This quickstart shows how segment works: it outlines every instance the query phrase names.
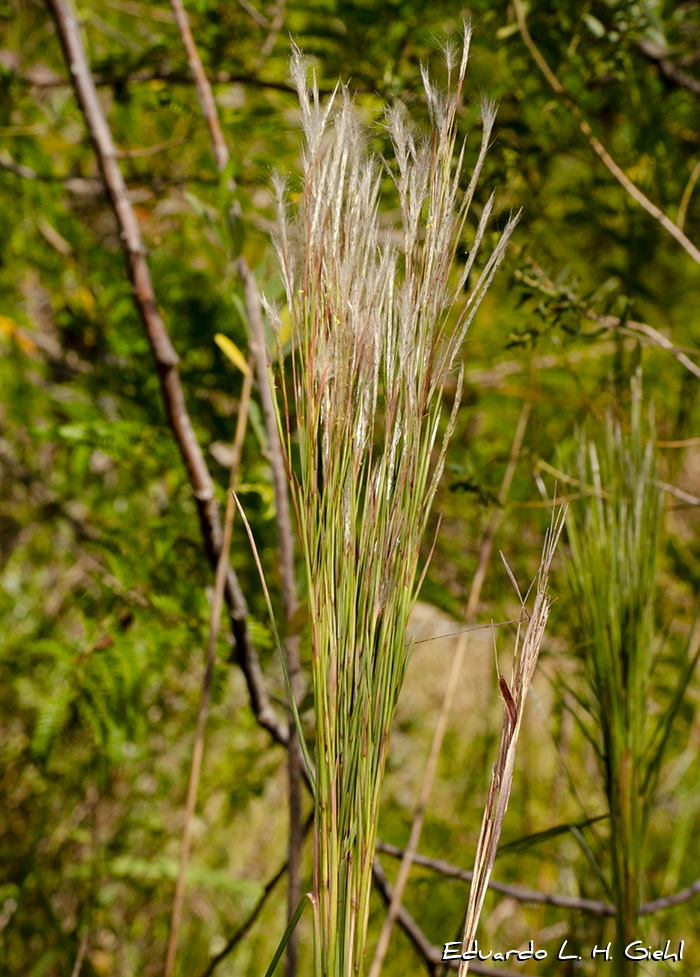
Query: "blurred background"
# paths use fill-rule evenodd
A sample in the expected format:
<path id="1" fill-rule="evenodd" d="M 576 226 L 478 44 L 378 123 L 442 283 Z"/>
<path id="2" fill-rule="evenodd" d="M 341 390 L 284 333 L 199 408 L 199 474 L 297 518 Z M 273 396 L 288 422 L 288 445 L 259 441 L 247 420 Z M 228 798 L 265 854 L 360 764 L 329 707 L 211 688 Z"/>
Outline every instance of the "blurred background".
<path id="1" fill-rule="evenodd" d="M 527 4 L 473 0 L 470 10 L 474 32 L 460 121 L 468 161 L 479 153 L 481 92 L 499 101 L 496 125 L 474 202 L 477 216 L 493 190 L 497 201 L 486 242 L 492 246 L 510 214 L 522 209 L 521 223 L 464 346 L 465 392 L 425 548 L 427 559 L 440 512 L 442 522 L 411 633 L 434 640 L 416 645 L 390 743 L 379 836 L 386 845 L 405 846 L 454 650 L 459 631 L 487 525 L 500 515 L 475 624 L 517 618 L 520 605 L 497 552 L 502 550 L 523 592 L 536 572 L 555 493 L 570 499 L 592 566 L 613 564 L 620 547 L 595 546 L 589 507 L 627 497 L 612 461 L 597 493 L 580 445 L 593 441 L 600 457 L 623 458 L 630 497 L 662 508 L 631 558 L 630 580 L 644 561 L 646 588 L 617 594 L 623 662 L 632 641 L 648 649 L 637 691 L 643 824 L 629 852 L 643 905 L 680 892 L 634 922 L 645 947 L 686 946 L 677 974 L 700 974 L 700 922 L 688 889 L 700 874 L 694 833 L 700 828 L 700 700 L 693 621 L 700 576 L 700 322 L 700 258 L 690 242 L 700 240 L 700 2 L 543 0 Z M 79 954 L 82 975 L 160 975 L 167 942 L 213 586 L 188 475 L 166 419 L 158 378 L 132 296 L 119 233 L 49 10 L 39 0 L 1 0 L 0 16 L 0 972 L 10 977 L 71 975 Z M 468 13 L 452 2 L 193 0 L 187 4 L 195 40 L 213 89 L 232 162 L 218 174 L 171 8 L 162 0 L 84 0 L 76 14 L 145 244 L 157 299 L 176 350 L 188 409 L 223 504 L 244 376 L 213 341 L 219 332 L 246 351 L 246 325 L 236 259 L 243 254 L 269 300 L 284 300 L 270 237 L 276 226 L 271 174 L 288 173 L 292 198 L 300 189 L 298 103 L 288 75 L 290 35 L 313 62 L 321 91 L 330 92 L 339 77 L 351 87 L 384 152 L 383 106 L 402 98 L 419 128 L 427 123 L 420 64 L 445 81 L 443 46 Z M 606 738 L 606 703 L 590 652 L 597 641 L 604 654 L 609 609 L 564 535 L 550 581 L 555 601 L 522 732 L 495 880 L 574 900 L 567 907 L 491 891 L 482 918 L 480 944 L 501 952 L 535 942 L 549 957 L 506 968 L 532 974 L 595 973 L 589 950 L 614 939 L 614 919 L 584 902 L 615 903 L 614 750 Z M 286 925 L 287 752 L 257 723 L 226 617 L 219 638 L 176 973 L 258 976 L 264 974 Z M 471 869 L 502 720 L 490 631 L 471 638 L 427 811 L 420 853 Z M 273 490 L 261 409 L 254 391 L 238 486 L 277 607 L 281 608 Z M 403 902 L 433 947 L 460 938 L 469 885 L 428 865 L 414 866 Z M 231 558 L 250 610 L 248 626 L 274 708 L 286 723 L 284 683 L 250 546 L 237 520 Z M 440 973 L 397 925 L 382 973 Z M 530 411 L 507 500 L 500 491 L 524 403 Z M 299 974 L 312 972 L 311 916 L 300 922 Z M 619 182 L 615 166 L 679 232 L 675 236 Z M 369 939 L 373 949 L 386 908 L 376 891 Z M 302 850 L 302 891 L 311 889 L 311 833 Z M 498 630 L 501 671 L 513 650 L 513 630 Z M 631 381 L 641 376 L 640 422 L 633 425 Z M 308 691 L 309 638 L 301 627 L 301 656 Z M 555 960 L 565 938 L 583 961 Z M 311 739 L 313 711 L 308 693 L 300 707 Z M 380 858 L 391 880 L 398 862 L 386 852 Z M 386 223 L 395 217 L 387 178 Z"/>

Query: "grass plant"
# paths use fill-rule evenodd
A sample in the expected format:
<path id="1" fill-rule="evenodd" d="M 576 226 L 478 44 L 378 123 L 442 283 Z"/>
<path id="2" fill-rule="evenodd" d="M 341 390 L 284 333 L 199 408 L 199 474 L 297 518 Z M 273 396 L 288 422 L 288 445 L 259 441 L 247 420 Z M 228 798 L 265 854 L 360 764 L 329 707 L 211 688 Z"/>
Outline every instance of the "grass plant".
<path id="1" fill-rule="evenodd" d="M 312 648 L 316 735 L 314 885 L 316 975 L 346 977 L 363 972 L 378 810 L 390 728 L 412 647 L 405 639 L 406 625 L 418 593 L 420 547 L 457 416 L 463 380 L 460 369 L 451 417 L 442 425 L 442 395 L 469 326 L 501 260 L 516 220 L 512 217 L 465 297 L 492 208 L 493 196 L 482 209 L 464 268 L 454 267 L 495 116 L 495 105 L 483 101 L 481 149 L 466 188 L 462 184 L 464 145 L 455 161 L 457 110 L 466 70 L 470 33 L 466 26 L 462 51 L 447 50 L 447 91 L 438 93 L 425 70 L 423 76 L 432 129 L 426 136 L 413 134 L 402 104 L 387 110 L 386 128 L 393 144 L 394 161 L 390 164 L 367 151 L 369 135 L 346 89 L 340 88 L 322 105 L 315 82 L 307 91 L 307 65 L 295 50 L 291 68 L 298 89 L 305 142 L 303 190 L 291 215 L 283 182 L 278 184 L 280 230 L 277 245 L 286 291 L 292 338 L 291 368 L 297 426 L 287 399 L 279 416 L 304 560 Z M 401 227 L 380 228 L 381 187 L 387 173 L 391 176 L 399 206 Z M 282 325 L 274 310 L 268 309 L 272 321 Z"/>
<path id="2" fill-rule="evenodd" d="M 580 726 L 594 748 L 602 774 L 610 818 L 611 893 L 616 909 L 616 945 L 612 960 L 618 974 L 632 973 L 634 962 L 624 959 L 624 946 L 639 938 L 638 911 L 643 893 L 645 836 L 671 728 L 698 660 L 687 645 L 673 684 L 669 703 L 655 718 L 649 707 L 656 694 L 658 655 L 655 613 L 657 605 L 657 568 L 662 507 L 661 493 L 656 483 L 653 422 L 646 444 L 642 432 L 641 382 L 638 374 L 632 385 L 631 427 L 627 433 L 609 414 L 603 453 L 599 454 L 594 442 L 581 439 L 578 457 L 578 474 L 583 494 L 570 508 L 567 526 L 571 555 L 569 575 L 583 643 L 582 658 L 586 688 L 583 696 L 576 696 Z"/>

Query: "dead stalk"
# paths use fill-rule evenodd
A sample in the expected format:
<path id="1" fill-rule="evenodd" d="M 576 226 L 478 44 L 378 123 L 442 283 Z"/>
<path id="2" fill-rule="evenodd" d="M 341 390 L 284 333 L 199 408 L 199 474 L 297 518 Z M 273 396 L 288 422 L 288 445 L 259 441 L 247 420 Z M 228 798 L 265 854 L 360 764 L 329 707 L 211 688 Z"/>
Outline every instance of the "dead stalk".
<path id="1" fill-rule="evenodd" d="M 205 670 L 198 712 L 188 788 L 178 876 L 174 898 L 164 977 L 172 977 L 176 962 L 180 921 L 184 902 L 186 869 L 190 854 L 192 821 L 195 812 L 203 755 L 205 726 L 211 692 L 211 683 L 224 594 L 235 510 L 234 495 L 247 424 L 248 410 L 252 388 L 252 367 L 244 378 L 235 436 L 225 517 L 223 542 L 216 570 L 215 585 L 210 618 L 210 627 Z"/>
<path id="2" fill-rule="evenodd" d="M 237 265 L 243 283 L 246 306 L 251 332 L 251 343 L 269 446 L 269 460 L 272 467 L 276 509 L 283 601 L 287 623 L 291 622 L 297 609 L 296 589 L 294 571 L 293 533 L 288 501 L 286 475 L 274 410 L 267 363 L 261 306 L 255 278 L 242 255 Z M 288 920 L 293 914 L 300 899 L 300 853 L 303 837 L 301 787 L 302 759 L 294 722 L 290 714 L 287 740 L 290 820 L 288 854 Z M 221 127 L 210 83 L 204 71 L 182 0 L 170 0 L 196 86 L 202 112 L 209 129 L 213 153 L 220 172 L 224 170 L 229 160 L 229 152 Z M 301 676 L 297 635 L 290 635 L 285 642 L 287 666 L 296 699 L 301 695 Z M 294 977 L 296 972 L 297 936 L 294 932 L 287 946 L 285 965 L 285 977 Z"/>
<path id="3" fill-rule="evenodd" d="M 196 46 L 192 35 L 188 15 L 182 0 L 171 0 L 171 5 L 176 23 L 178 27 L 188 59 L 188 64 L 192 73 L 201 109 L 210 131 L 210 136 L 217 167 L 220 172 L 226 167 L 229 159 L 229 152 L 219 123 L 216 105 L 209 80 L 206 75 Z"/>
<path id="4" fill-rule="evenodd" d="M 566 511 L 566 506 L 560 508 L 546 535 L 541 562 L 536 579 L 536 594 L 532 612 L 528 615 L 525 604 L 528 595 L 522 598 L 509 567 L 504 563 L 520 599 L 523 614 L 529 621 L 521 644 L 521 625 L 517 631 L 510 685 L 503 679 L 508 695 L 504 695 L 504 718 L 498 757 L 493 771 L 478 844 L 466 915 L 462 947 L 463 955 L 472 948 L 480 915 L 496 855 L 498 844 L 510 794 L 517 744 L 527 697 L 538 658 L 551 603 L 548 591 L 548 575 L 558 540 L 563 528 Z M 468 960 L 461 959 L 458 977 L 465 977 L 469 968 Z"/>
<path id="5" fill-rule="evenodd" d="M 268 442 L 268 459 L 271 465 L 275 498 L 280 570 L 284 611 L 288 627 L 294 619 L 298 606 L 294 567 L 294 538 L 289 503 L 287 476 L 277 422 L 267 357 L 261 302 L 255 278 L 243 256 L 238 261 L 238 270 L 243 282 L 246 308 L 250 325 L 251 347 L 253 353 Z M 302 756 L 294 719 L 290 710 L 288 752 L 289 815 L 288 867 L 288 921 L 293 915 L 301 897 L 301 849 L 303 838 L 301 786 Z M 288 634 L 284 647 L 290 682 L 295 701 L 299 703 L 303 690 L 298 634 Z M 298 933 L 294 931 L 287 945 L 285 963 L 285 976 L 292 977 L 296 972 Z"/>

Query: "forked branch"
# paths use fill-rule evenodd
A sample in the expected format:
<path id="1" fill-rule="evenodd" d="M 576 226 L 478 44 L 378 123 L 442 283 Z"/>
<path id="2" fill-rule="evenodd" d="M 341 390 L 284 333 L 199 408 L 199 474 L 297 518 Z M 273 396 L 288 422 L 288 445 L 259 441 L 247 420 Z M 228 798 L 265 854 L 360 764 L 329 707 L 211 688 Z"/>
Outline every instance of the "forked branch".
<path id="1" fill-rule="evenodd" d="M 594 134 L 588 122 L 582 118 L 578 107 L 567 94 L 563 86 L 544 58 L 534 42 L 527 28 L 525 16 L 525 10 L 522 0 L 514 0 L 514 7 L 519 31 L 522 39 L 545 78 L 563 103 L 577 120 L 580 128 L 592 147 L 609 171 L 633 199 L 669 233 L 684 249 L 696 263 L 700 264 L 700 251 L 683 232 L 663 211 L 651 202 L 641 190 L 631 181 Z"/>
<path id="2" fill-rule="evenodd" d="M 117 159 L 117 153 L 109 126 L 102 110 L 74 15 L 67 0 L 46 0 L 55 20 L 78 101 L 95 148 L 106 187 L 119 225 L 130 277 L 133 284 L 134 301 L 142 321 L 154 356 L 168 419 L 185 464 L 197 507 L 207 556 L 212 566 L 216 566 L 222 544 L 222 531 L 219 507 L 213 482 L 189 417 L 178 369 L 179 360 L 163 322 L 153 288 L 140 230 Z M 245 675 L 254 712 L 258 721 L 278 742 L 287 745 L 288 728 L 276 715 L 266 690 L 257 654 L 246 625 L 247 604 L 233 569 L 228 566 L 225 595 L 237 648 L 238 661 Z"/>

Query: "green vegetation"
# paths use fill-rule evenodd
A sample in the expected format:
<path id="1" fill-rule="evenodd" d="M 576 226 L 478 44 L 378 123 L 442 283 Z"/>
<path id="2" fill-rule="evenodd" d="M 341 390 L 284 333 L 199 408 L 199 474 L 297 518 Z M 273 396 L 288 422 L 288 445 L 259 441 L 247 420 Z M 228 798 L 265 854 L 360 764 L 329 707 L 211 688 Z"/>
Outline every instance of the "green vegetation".
<path id="1" fill-rule="evenodd" d="M 402 222 L 392 135 L 382 124 L 385 103 L 405 102 L 417 147 L 432 128 L 420 63 L 443 89 L 449 84 L 439 44 L 462 29 L 453 4 L 261 3 L 196 0 L 186 3 L 232 159 L 219 173 L 170 6 L 154 0 L 87 0 L 78 11 L 84 43 L 144 243 L 157 303 L 177 354 L 186 406 L 224 511 L 244 374 L 214 340 L 221 333 L 247 358 L 251 312 L 240 276 L 242 255 L 281 320 L 278 403 L 301 529 L 296 558 L 299 611 L 290 616 L 282 585 L 268 418 L 259 388 L 252 394 L 237 489 L 254 537 L 285 647 L 298 636 L 302 677 L 295 676 L 301 728 L 320 782 L 368 768 L 362 717 L 370 715 L 386 774 L 380 797 L 375 775 L 366 777 L 363 831 L 353 830 L 352 792 L 343 792 L 336 825 L 369 865 L 377 815 L 381 865 L 390 883 L 397 873 L 390 847 L 406 845 L 454 648 L 460 622 L 494 512 L 501 513 L 495 540 L 523 593 L 536 574 L 555 489 L 572 507 L 548 579 L 553 604 L 522 725 L 495 880 L 579 901 L 573 906 L 519 901 L 489 889 L 477 934 L 481 949 L 544 948 L 549 956 L 518 968 L 545 976 L 574 972 L 574 962 L 555 959 L 564 940 L 586 976 L 601 970 L 590 951 L 613 941 L 613 967 L 628 974 L 619 942 L 685 949 L 678 973 L 700 968 L 698 905 L 685 891 L 700 875 L 694 844 L 700 809 L 700 692 L 694 624 L 700 581 L 698 352 L 700 173 L 698 124 L 700 7 L 692 2 L 474 3 L 471 59 L 454 119 L 457 152 L 467 138 L 455 212 L 468 196 L 469 176 L 482 166 L 466 224 L 446 234 L 441 287 L 467 289 L 439 319 L 418 307 L 425 329 L 444 329 L 443 368 L 451 364 L 459 315 L 515 213 L 523 212 L 450 371 L 438 371 L 426 415 L 396 450 L 396 471 L 417 472 L 413 509 L 396 494 L 376 525 L 367 517 L 371 469 L 389 475 L 384 454 L 413 387 L 380 378 L 365 441 L 341 436 L 365 416 L 352 386 L 336 390 L 333 466 L 324 462 L 323 428 L 307 410 L 318 362 L 290 346 L 320 311 L 342 313 L 340 265 L 325 270 L 333 287 L 313 297 L 288 294 L 272 240 L 277 224 L 272 172 L 287 174 L 290 213 L 307 206 L 299 104 L 289 73 L 289 33 L 315 66 L 323 106 L 339 77 L 350 86 L 369 147 L 386 158 L 373 219 L 382 231 Z M 123 245 L 49 10 L 37 0 L 10 0 L 0 7 L 0 883 L 0 974 L 90 977 L 163 974 L 215 577 L 201 531 L 209 502 L 193 494 L 125 268 Z M 287 925 L 287 691 L 253 554 L 238 516 L 230 558 L 249 616 L 225 615 L 218 641 L 175 974 L 264 975 Z M 471 869 L 504 716 L 489 629 L 472 634 L 425 817 L 419 854 Z M 388 976 L 421 971 L 432 948 L 461 938 L 469 887 L 417 859 L 402 900 L 425 941 L 400 916 L 381 971 Z M 360 712 L 319 711 L 319 690 L 330 695 L 318 656 L 378 649 L 385 628 L 391 657 L 359 656 Z M 521 603 L 500 560 L 488 565 L 474 624 L 517 620 Z M 387 888 L 379 867 L 367 904 L 350 903 L 367 935 L 366 970 L 385 917 Z M 343 270 L 378 311 L 390 293 L 384 270 Z M 532 405 L 507 502 L 500 491 L 523 403 Z M 313 912 L 298 922 L 298 974 L 313 973 Z M 313 890 L 313 855 L 328 839 L 308 830 L 301 849 L 301 893 Z M 499 103 L 482 163 L 482 93 Z M 373 596 L 401 572 L 406 590 L 387 586 L 387 603 L 367 632 Z M 614 165 L 667 217 L 665 227 L 616 177 Z M 501 667 L 515 645 L 512 625 L 494 628 Z M 400 513 L 413 519 L 405 550 L 391 547 Z M 355 462 L 361 477 L 346 509 L 345 475 Z M 337 583 L 346 628 L 326 603 Z M 330 916 L 323 937 L 353 943 Z M 439 413 L 439 390 L 446 402 L 431 452 L 426 438 Z M 469 270 L 470 247 L 484 214 L 482 245 Z M 332 747 L 325 770 L 317 755 L 321 733 Z M 400 260 L 396 287 L 411 282 L 409 262 Z M 302 788 L 302 830 L 315 804 Z M 370 712 L 382 685 L 387 695 L 384 714 Z M 403 624 L 429 562 L 405 635 Z M 338 368 L 353 361 L 338 349 Z"/>

